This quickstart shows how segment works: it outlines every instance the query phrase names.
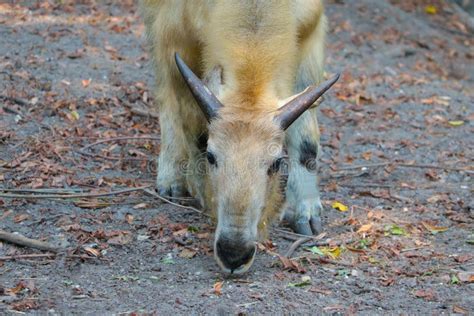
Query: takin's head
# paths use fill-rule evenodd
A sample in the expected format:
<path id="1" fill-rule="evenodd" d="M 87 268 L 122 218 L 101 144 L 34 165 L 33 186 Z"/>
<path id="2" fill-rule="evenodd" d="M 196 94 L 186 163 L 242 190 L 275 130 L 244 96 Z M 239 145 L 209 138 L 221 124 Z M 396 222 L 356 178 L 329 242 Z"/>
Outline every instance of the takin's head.
<path id="1" fill-rule="evenodd" d="M 252 265 L 256 250 L 256 241 L 264 234 L 267 223 L 277 212 L 281 202 L 279 169 L 282 160 L 285 131 L 289 126 L 337 81 L 338 75 L 317 87 L 309 88 L 275 110 L 243 110 L 237 106 L 224 106 L 202 81 L 196 76 L 176 53 L 177 66 L 198 104 L 209 122 L 208 130 L 207 157 L 210 182 L 212 186 L 214 205 L 218 223 L 215 236 L 214 251 L 216 260 L 224 271 L 232 273 L 243 273 Z M 277 99 L 268 101 L 278 103 Z"/>

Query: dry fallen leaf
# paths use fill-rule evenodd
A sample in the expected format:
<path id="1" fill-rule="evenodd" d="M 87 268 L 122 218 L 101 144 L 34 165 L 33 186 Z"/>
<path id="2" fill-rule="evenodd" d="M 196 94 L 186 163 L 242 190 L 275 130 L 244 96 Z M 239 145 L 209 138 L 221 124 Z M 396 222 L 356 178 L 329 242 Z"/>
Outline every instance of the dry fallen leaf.
<path id="1" fill-rule="evenodd" d="M 438 234 L 436 233 L 444 232 L 448 230 L 448 227 L 435 226 L 430 224 L 426 222 L 422 222 L 422 225 L 429 231 L 433 234 Z"/>
<path id="2" fill-rule="evenodd" d="M 179 257 L 189 259 L 193 258 L 197 253 L 196 251 L 185 248 L 186 249 L 183 249 L 179 255 Z"/>
<path id="3" fill-rule="evenodd" d="M 365 152 L 360 155 L 364 158 L 364 159 L 368 161 L 371 160 L 372 156 L 372 152 L 368 152 L 370 151 L 366 152 Z"/>
<path id="4" fill-rule="evenodd" d="M 455 127 L 462 126 L 464 123 L 464 121 L 460 120 L 455 120 L 453 121 L 448 121 L 448 124 L 451 126 Z"/>
<path id="5" fill-rule="evenodd" d="M 13 220 L 15 223 L 19 223 L 25 220 L 29 219 L 29 215 L 27 214 L 19 214 L 15 216 L 14 216 Z"/>
<path id="6" fill-rule="evenodd" d="M 109 244 L 116 245 L 125 245 L 129 243 L 133 240 L 133 236 L 130 234 L 121 234 L 119 235 L 111 238 L 107 241 Z"/>
<path id="7" fill-rule="evenodd" d="M 11 309 L 19 312 L 32 310 L 39 309 L 40 307 L 40 305 L 38 301 L 34 299 L 31 299 L 27 298 L 20 301 L 12 303 L 10 306 Z"/>
<path id="8" fill-rule="evenodd" d="M 87 253 L 92 255 L 96 257 L 99 257 L 100 255 L 100 251 L 96 249 L 89 247 L 84 247 L 84 249 Z"/>
<path id="9" fill-rule="evenodd" d="M 468 315 L 469 313 L 470 312 L 466 309 L 462 307 L 455 305 L 453 305 L 453 313 L 465 315 Z"/>
<path id="10" fill-rule="evenodd" d="M 86 88 L 90 85 L 91 81 L 91 79 L 87 79 L 89 80 L 82 80 L 81 82 L 83 87 Z"/>
<path id="11" fill-rule="evenodd" d="M 125 215 L 125 219 L 127 223 L 131 225 L 132 224 L 134 220 L 134 216 L 132 214 L 128 213 Z"/>
<path id="12" fill-rule="evenodd" d="M 469 271 L 467 272 L 459 272 L 458 274 L 458 278 L 461 282 L 466 283 L 473 283 L 474 281 L 474 271 Z"/>
<path id="13" fill-rule="evenodd" d="M 148 207 L 148 204 L 146 203 L 138 203 L 140 204 L 135 204 L 137 205 L 133 206 L 133 209 L 142 209 Z"/>
<path id="14" fill-rule="evenodd" d="M 278 256 L 283 266 L 283 269 L 286 270 L 290 271 L 294 271 L 298 273 L 303 273 L 307 271 L 295 260 L 290 259 L 286 257 L 280 255 Z"/>
<path id="15" fill-rule="evenodd" d="M 110 206 L 112 204 L 108 202 L 102 201 L 98 199 L 80 199 L 82 200 L 75 201 L 73 202 L 75 206 L 82 208 L 89 209 L 98 209 Z"/>
<path id="16" fill-rule="evenodd" d="M 437 7 L 433 5 L 428 5 L 425 7 L 425 11 L 427 14 L 431 14 L 433 15 L 437 14 L 438 10 L 437 12 Z"/>
<path id="17" fill-rule="evenodd" d="M 365 233 L 369 231 L 370 231 L 373 226 L 373 224 L 371 223 L 363 225 L 357 230 L 357 233 Z"/>
<path id="18" fill-rule="evenodd" d="M 433 290 L 429 289 L 427 290 L 423 290 L 421 289 L 414 292 L 414 295 L 419 298 L 423 298 L 424 300 L 429 301 L 435 300 L 436 296 Z"/>
<path id="19" fill-rule="evenodd" d="M 221 289 L 222 291 L 223 281 L 219 281 L 221 282 L 216 282 L 213 287 L 213 293 L 219 296 L 222 294 Z"/>
<path id="20" fill-rule="evenodd" d="M 342 251 L 341 247 L 337 246 L 335 247 L 321 247 L 319 248 L 323 254 L 324 253 L 327 256 L 333 259 L 336 259 L 340 257 L 342 253 Z"/>
<path id="21" fill-rule="evenodd" d="M 336 209 L 342 212 L 344 212 L 348 211 L 348 206 L 345 205 L 337 201 L 334 201 L 332 204 L 332 208 Z"/>

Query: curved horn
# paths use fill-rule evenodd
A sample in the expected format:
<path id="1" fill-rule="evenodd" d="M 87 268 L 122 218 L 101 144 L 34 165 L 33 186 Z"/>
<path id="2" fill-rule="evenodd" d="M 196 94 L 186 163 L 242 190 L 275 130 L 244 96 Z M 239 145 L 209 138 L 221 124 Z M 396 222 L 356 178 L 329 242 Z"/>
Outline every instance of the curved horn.
<path id="1" fill-rule="evenodd" d="M 175 53 L 175 60 L 178 68 L 182 76 L 194 97 L 204 114 L 209 122 L 216 116 L 218 111 L 222 106 L 220 102 L 217 98 L 192 71 L 181 58 L 178 53 Z"/>
<path id="2" fill-rule="evenodd" d="M 335 76 L 317 86 L 313 86 L 308 88 L 302 93 L 287 103 L 278 110 L 278 113 L 275 118 L 279 123 L 282 129 L 285 130 L 302 114 L 309 108 L 313 105 L 313 103 L 321 97 L 339 78 L 340 74 L 336 74 Z"/>

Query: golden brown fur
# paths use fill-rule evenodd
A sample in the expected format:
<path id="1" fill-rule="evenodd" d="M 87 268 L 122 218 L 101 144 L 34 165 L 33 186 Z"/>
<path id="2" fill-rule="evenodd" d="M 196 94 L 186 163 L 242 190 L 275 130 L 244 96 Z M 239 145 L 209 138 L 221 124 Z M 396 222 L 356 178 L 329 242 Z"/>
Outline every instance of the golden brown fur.
<path id="1" fill-rule="evenodd" d="M 282 201 L 278 175 L 267 176 L 267 171 L 273 160 L 282 155 L 285 140 L 290 158 L 297 161 L 298 151 L 302 139 L 308 139 L 319 146 L 319 131 L 314 110 L 307 111 L 285 133 L 274 124 L 272 115 L 282 104 L 283 100 L 322 79 L 325 27 L 322 0 L 143 0 L 142 4 L 148 38 L 155 67 L 157 85 L 156 92 L 156 103 L 159 108 L 162 142 L 157 182 L 159 188 L 173 195 L 186 189 L 210 209 L 218 213 L 218 233 L 235 231 L 249 239 L 258 238 L 257 225 L 261 235 L 265 233 L 266 224 L 278 216 Z M 217 118 L 208 125 L 176 68 L 173 56 L 177 51 L 199 77 L 214 77 L 217 68 L 219 80 L 211 79 L 208 86 L 224 105 Z M 295 163 L 291 166 L 287 191 L 290 212 L 311 212 L 321 207 L 316 185 L 316 176 Z M 205 175 L 195 172 L 204 156 L 196 144 L 199 136 L 209 134 L 208 149 L 216 155 L 218 167 L 208 166 Z M 180 167 L 187 163 L 186 172 Z"/>

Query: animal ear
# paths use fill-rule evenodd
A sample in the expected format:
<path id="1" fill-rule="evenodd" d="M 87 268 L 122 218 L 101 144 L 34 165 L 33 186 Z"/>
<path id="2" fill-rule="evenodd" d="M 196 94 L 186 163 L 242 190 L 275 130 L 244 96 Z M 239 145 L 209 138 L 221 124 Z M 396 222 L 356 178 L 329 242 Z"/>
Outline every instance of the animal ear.
<path id="1" fill-rule="evenodd" d="M 209 122 L 217 116 L 218 110 L 223 106 L 217 98 L 201 80 L 197 77 L 187 65 L 180 57 L 177 52 L 175 55 L 175 59 L 178 69 L 198 104 Z"/>
<path id="2" fill-rule="evenodd" d="M 275 119 L 279 124 L 282 129 L 285 130 L 301 115 L 308 109 L 339 79 L 340 74 L 336 74 L 335 76 L 317 86 L 311 86 L 306 89 L 301 93 L 291 98 L 290 97 L 291 101 L 290 101 L 278 109 L 278 113 L 275 117 Z"/>
<path id="3" fill-rule="evenodd" d="M 203 82 L 215 96 L 219 96 L 220 92 L 224 85 L 223 67 L 219 65 L 217 65 L 210 70 L 203 79 Z"/>

